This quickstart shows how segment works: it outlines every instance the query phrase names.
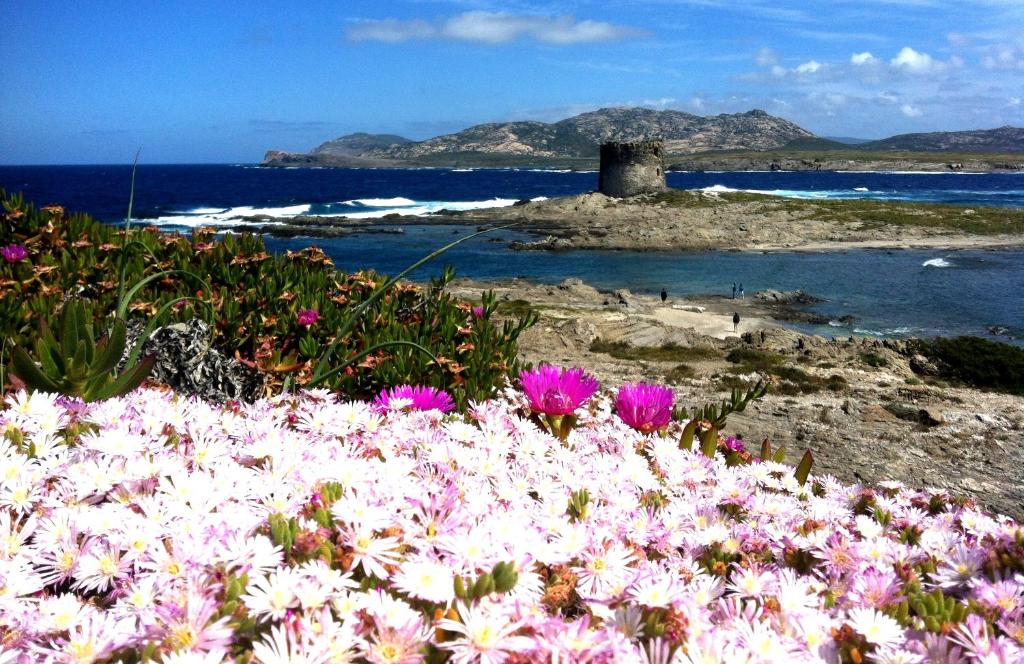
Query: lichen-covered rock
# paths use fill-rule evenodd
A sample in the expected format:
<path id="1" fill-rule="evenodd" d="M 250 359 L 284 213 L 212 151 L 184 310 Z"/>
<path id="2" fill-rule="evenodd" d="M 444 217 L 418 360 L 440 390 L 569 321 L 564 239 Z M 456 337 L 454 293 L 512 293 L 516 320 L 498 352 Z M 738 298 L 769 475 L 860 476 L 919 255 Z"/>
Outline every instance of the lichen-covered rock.
<path id="1" fill-rule="evenodd" d="M 185 322 L 172 324 L 159 329 L 153 333 L 144 346 L 144 353 L 156 355 L 156 361 L 149 378 L 169 386 L 179 393 L 200 397 L 209 401 L 220 403 L 230 400 L 252 401 L 262 396 L 263 381 L 257 371 L 209 346 L 210 338 L 210 327 L 206 322 L 198 318 Z M 139 336 L 142 325 L 136 321 L 130 328 L 128 349 L 132 348 Z"/>

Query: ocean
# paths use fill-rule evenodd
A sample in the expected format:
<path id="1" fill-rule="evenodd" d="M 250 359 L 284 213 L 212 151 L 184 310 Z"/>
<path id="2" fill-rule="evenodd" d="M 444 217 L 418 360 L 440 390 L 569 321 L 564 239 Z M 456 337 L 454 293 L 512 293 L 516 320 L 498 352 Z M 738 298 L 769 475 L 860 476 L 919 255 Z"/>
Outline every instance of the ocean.
<path id="1" fill-rule="evenodd" d="M 1024 344 L 1024 250 L 783 252 L 771 253 L 708 252 L 641 253 L 624 251 L 518 252 L 507 250 L 507 242 L 524 236 L 506 231 L 494 236 L 484 236 L 453 250 L 440 260 L 453 264 L 460 276 L 494 279 L 521 276 L 551 284 L 576 276 L 600 288 L 624 288 L 652 294 L 664 287 L 676 295 L 728 295 L 733 282 L 742 283 L 748 295 L 762 289 L 802 289 L 827 301 L 809 309 L 832 319 L 829 325 L 793 325 L 803 330 L 827 335 L 916 336 L 971 334 Z M 264 169 L 246 165 L 143 165 L 137 172 L 134 217 L 170 230 L 185 230 L 198 225 L 234 224 L 241 215 L 343 214 L 364 218 L 510 205 L 518 200 L 571 195 L 596 189 L 597 173 L 527 169 Z M 669 172 L 668 183 L 677 188 L 753 191 L 800 198 L 869 198 L 1013 208 L 1024 208 L 1024 174 L 817 172 Z M 0 188 L 20 192 L 37 204 L 57 203 L 117 223 L 126 215 L 131 169 L 125 166 L 0 167 Z M 342 270 L 370 268 L 392 275 L 431 250 L 468 231 L 465 227 L 405 225 L 403 234 L 366 234 L 335 239 L 267 238 L 273 250 L 295 249 L 314 243 L 324 248 Z M 423 268 L 416 276 L 425 278 L 441 269 L 439 264 Z"/>

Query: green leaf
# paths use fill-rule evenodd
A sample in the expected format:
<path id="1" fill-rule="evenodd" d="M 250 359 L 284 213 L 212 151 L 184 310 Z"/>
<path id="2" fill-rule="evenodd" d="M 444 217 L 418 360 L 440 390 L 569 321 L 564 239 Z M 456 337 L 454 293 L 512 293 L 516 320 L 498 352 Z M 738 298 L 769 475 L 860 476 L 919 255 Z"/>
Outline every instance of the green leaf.
<path id="1" fill-rule="evenodd" d="M 91 399 L 86 397 L 87 401 L 102 400 L 125 394 L 138 387 L 150 373 L 157 359 L 153 356 L 147 356 L 130 370 L 121 374 L 111 383 L 94 394 Z"/>
<path id="2" fill-rule="evenodd" d="M 15 344 L 12 349 L 12 373 L 24 382 L 30 388 L 34 390 L 55 393 L 62 393 L 57 383 L 44 374 L 40 370 L 24 350 Z"/>
<path id="3" fill-rule="evenodd" d="M 126 327 L 123 320 L 115 319 L 108 337 L 104 338 L 97 346 L 99 353 L 96 357 L 91 368 L 91 375 L 95 377 L 107 374 L 115 370 L 123 354 L 126 341 Z"/>
<path id="4" fill-rule="evenodd" d="M 716 453 L 718 445 L 718 431 L 716 427 L 711 427 L 701 434 L 701 451 L 707 458 L 713 458 Z"/>
<path id="5" fill-rule="evenodd" d="M 813 462 L 813 456 L 810 450 L 806 450 L 795 471 L 794 476 L 802 487 L 806 482 L 810 473 Z"/>
<path id="6" fill-rule="evenodd" d="M 694 437 L 696 431 L 697 421 L 695 420 L 690 420 L 684 427 L 679 442 L 679 449 L 691 450 L 692 448 Z"/>

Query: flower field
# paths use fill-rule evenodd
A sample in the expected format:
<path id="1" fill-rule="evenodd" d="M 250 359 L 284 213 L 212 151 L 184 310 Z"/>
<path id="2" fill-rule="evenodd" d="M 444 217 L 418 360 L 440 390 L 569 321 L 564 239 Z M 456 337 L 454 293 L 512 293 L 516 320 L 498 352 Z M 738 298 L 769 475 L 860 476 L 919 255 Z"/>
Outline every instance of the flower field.
<path id="1" fill-rule="evenodd" d="M 823 475 L 799 482 L 790 467 L 767 460 L 732 464 L 743 443 L 724 439 L 712 455 L 680 447 L 682 422 L 665 422 L 665 396 L 640 385 L 603 395 L 581 375 L 565 373 L 572 384 L 563 390 L 524 375 L 532 395 L 507 387 L 497 398 L 447 412 L 452 404 L 441 391 L 391 390 L 373 402 L 347 401 L 328 391 L 308 391 L 247 404 L 214 405 L 153 388 L 90 404 L 37 392 L 8 395 L 0 416 L 0 662 L 56 661 L 263 662 L 1021 662 L 1024 653 L 1024 529 L 938 490 L 919 491 L 892 482 L 874 489 L 845 485 Z M 546 426 L 536 412 L 545 406 L 572 418 Z"/>

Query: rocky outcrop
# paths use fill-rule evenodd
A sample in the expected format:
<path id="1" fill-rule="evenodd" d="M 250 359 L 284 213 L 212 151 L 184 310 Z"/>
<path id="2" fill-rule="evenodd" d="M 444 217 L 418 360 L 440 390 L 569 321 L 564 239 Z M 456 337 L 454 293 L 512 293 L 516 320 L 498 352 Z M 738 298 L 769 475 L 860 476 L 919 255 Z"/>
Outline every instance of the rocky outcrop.
<path id="1" fill-rule="evenodd" d="M 263 383 L 259 373 L 234 359 L 209 346 L 210 329 L 207 323 L 199 318 L 187 322 L 173 324 L 156 330 L 146 342 L 143 352 L 147 355 L 154 355 L 156 359 L 150 378 L 171 387 L 178 393 L 200 397 L 208 401 L 222 403 L 228 400 L 252 401 L 262 396 Z M 130 328 L 128 348 L 132 348 L 141 331 L 141 324 L 136 322 Z"/>

